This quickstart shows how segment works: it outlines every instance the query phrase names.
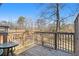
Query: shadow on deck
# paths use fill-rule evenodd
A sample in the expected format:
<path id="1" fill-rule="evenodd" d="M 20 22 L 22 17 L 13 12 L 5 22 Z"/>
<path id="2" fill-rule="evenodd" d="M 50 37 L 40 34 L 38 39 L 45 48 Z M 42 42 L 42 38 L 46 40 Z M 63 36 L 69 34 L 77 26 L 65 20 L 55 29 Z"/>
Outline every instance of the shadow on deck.
<path id="1" fill-rule="evenodd" d="M 18 56 L 73 56 L 73 55 L 62 51 L 50 49 L 42 46 L 40 45 L 36 45 L 27 50 L 19 54 Z"/>

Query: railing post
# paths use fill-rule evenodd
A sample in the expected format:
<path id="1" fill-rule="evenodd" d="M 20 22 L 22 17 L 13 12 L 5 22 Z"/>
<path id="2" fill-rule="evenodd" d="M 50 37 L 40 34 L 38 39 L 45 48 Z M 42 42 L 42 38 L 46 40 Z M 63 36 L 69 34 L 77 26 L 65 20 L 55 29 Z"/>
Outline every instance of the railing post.
<path id="1" fill-rule="evenodd" d="M 42 46 L 44 46 L 43 35 L 41 35 L 41 38 Z"/>
<path id="2" fill-rule="evenodd" d="M 37 44 L 38 44 L 38 42 L 37 35 L 39 34 L 35 33 L 34 34 L 34 43 Z"/>
<path id="3" fill-rule="evenodd" d="M 57 50 L 57 33 L 55 33 L 55 50 Z"/>

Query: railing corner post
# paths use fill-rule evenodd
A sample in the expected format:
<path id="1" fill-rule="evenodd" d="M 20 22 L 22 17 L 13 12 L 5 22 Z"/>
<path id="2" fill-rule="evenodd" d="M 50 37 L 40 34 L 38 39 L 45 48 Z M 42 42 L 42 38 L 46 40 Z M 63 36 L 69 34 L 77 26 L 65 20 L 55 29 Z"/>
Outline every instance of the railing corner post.
<path id="1" fill-rule="evenodd" d="M 57 33 L 55 33 L 55 50 L 57 50 Z"/>

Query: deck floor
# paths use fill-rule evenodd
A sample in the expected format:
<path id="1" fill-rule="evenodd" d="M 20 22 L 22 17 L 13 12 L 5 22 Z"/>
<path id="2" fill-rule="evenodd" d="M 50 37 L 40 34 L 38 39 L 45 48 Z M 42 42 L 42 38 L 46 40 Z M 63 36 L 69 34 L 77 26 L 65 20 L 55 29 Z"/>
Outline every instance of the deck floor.
<path id="1" fill-rule="evenodd" d="M 21 56 L 72 56 L 72 54 L 71 54 L 57 50 L 55 50 L 51 49 L 51 50 L 45 47 L 39 45 L 35 45 L 35 46 L 25 51 L 18 55 Z"/>

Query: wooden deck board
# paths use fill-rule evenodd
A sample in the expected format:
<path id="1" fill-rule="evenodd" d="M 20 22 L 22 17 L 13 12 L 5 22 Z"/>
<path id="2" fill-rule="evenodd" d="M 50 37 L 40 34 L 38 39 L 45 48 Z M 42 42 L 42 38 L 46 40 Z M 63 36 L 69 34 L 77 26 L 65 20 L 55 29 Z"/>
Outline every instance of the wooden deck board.
<path id="1" fill-rule="evenodd" d="M 67 53 L 57 50 L 55 50 L 51 49 L 51 50 L 42 46 L 38 45 L 35 45 L 35 46 L 27 50 L 20 54 L 18 55 L 21 56 L 72 56 L 72 54 Z"/>

